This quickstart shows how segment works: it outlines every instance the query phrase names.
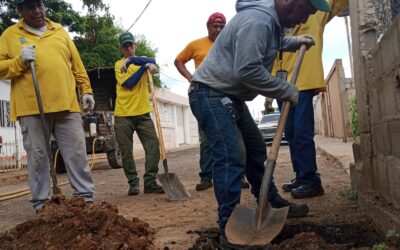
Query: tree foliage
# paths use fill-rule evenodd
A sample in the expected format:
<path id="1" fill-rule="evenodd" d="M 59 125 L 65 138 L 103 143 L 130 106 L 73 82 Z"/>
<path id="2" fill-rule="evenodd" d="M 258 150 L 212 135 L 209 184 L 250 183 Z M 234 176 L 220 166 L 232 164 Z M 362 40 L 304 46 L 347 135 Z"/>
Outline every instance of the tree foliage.
<path id="1" fill-rule="evenodd" d="M 71 31 L 75 31 L 79 26 L 80 21 L 80 17 L 79 13 L 73 10 L 71 4 L 61 0 L 46 0 L 45 4 L 46 6 L 46 14 L 48 18 L 56 22 L 60 23 Z M 8 27 L 16 23 L 19 18 L 19 15 L 17 11 L 17 7 L 14 0 L 0 0 L 0 34 Z"/>
<path id="2" fill-rule="evenodd" d="M 51 20 L 60 23 L 76 36 L 73 39 L 77 47 L 86 68 L 89 69 L 104 67 L 113 67 L 115 62 L 120 59 L 122 55 L 119 46 L 118 37 L 124 30 L 114 23 L 114 16 L 110 13 L 108 5 L 104 4 L 102 0 L 82 0 L 82 8 L 86 10 L 86 14 L 81 14 L 73 9 L 72 5 L 62 0 L 45 0 L 46 12 L 46 16 Z M 0 36 L 4 29 L 18 21 L 19 17 L 14 0 L 0 0 Z M 143 35 L 136 35 L 137 47 L 136 52 L 138 56 L 146 56 L 155 58 L 158 49 L 153 48 Z M 154 76 L 154 82 L 156 86 L 161 86 L 159 76 Z"/>

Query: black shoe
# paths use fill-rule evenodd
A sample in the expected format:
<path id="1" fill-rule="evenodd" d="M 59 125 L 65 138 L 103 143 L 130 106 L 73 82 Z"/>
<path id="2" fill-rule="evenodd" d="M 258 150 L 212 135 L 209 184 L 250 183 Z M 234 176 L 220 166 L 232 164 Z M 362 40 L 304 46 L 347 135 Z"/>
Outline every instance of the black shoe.
<path id="1" fill-rule="evenodd" d="M 213 186 L 212 180 L 210 179 L 201 179 L 200 183 L 196 185 L 196 190 L 198 191 L 205 190 Z"/>
<path id="2" fill-rule="evenodd" d="M 317 196 L 321 196 L 324 194 L 324 190 L 321 184 L 315 185 L 308 185 L 304 184 L 299 187 L 292 190 L 291 189 L 291 194 L 293 198 L 299 199 L 304 198 L 311 198 Z"/>
<path id="3" fill-rule="evenodd" d="M 128 191 L 128 195 L 132 196 L 133 195 L 138 195 L 140 193 L 139 188 L 139 184 L 137 183 L 138 184 L 134 184 L 131 186 L 130 187 Z"/>
<path id="4" fill-rule="evenodd" d="M 308 205 L 304 204 L 297 204 L 287 201 L 289 200 L 284 199 L 278 195 L 274 200 L 270 202 L 271 206 L 274 208 L 278 208 L 289 207 L 288 218 L 302 217 L 308 214 L 309 213 L 309 209 Z"/>
<path id="5" fill-rule="evenodd" d="M 243 176 L 242 180 L 242 184 L 241 188 L 244 189 L 250 188 L 250 185 L 249 184 Z"/>
<path id="6" fill-rule="evenodd" d="M 282 189 L 286 192 L 290 192 L 292 190 L 301 186 L 301 183 L 295 179 L 294 179 L 289 183 L 285 183 L 282 185 Z"/>
<path id="7" fill-rule="evenodd" d="M 157 181 L 152 181 L 152 182 L 145 184 L 144 189 L 144 193 L 147 194 L 153 193 L 158 194 L 163 194 L 164 192 L 163 188 L 159 185 L 155 182 Z"/>

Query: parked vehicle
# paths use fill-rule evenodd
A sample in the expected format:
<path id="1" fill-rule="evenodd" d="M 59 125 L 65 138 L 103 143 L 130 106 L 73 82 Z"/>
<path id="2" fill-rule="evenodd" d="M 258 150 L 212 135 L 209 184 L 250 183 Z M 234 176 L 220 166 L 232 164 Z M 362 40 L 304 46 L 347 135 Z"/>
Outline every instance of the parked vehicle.
<path id="1" fill-rule="evenodd" d="M 279 119 L 280 115 L 280 113 L 270 113 L 272 114 L 267 114 L 262 117 L 258 125 L 258 127 L 263 137 L 265 142 L 268 144 L 272 143 L 275 134 Z M 283 133 L 282 142 L 287 143 Z"/>
<path id="2" fill-rule="evenodd" d="M 113 113 L 115 102 L 116 93 L 115 88 L 115 83 L 114 68 L 102 68 L 87 71 L 90 79 L 94 94 L 94 98 L 96 103 L 94 112 L 89 114 L 82 114 L 82 121 L 85 133 L 86 147 L 87 154 L 98 153 L 106 153 L 107 155 L 108 162 L 111 168 L 122 168 L 122 157 L 115 137 L 114 126 L 114 118 Z M 62 155 L 59 151 L 55 158 L 58 147 L 54 139 L 51 139 L 51 147 L 54 158 L 56 161 L 56 169 L 57 173 L 65 173 L 66 171 L 65 164 L 62 157 Z"/>

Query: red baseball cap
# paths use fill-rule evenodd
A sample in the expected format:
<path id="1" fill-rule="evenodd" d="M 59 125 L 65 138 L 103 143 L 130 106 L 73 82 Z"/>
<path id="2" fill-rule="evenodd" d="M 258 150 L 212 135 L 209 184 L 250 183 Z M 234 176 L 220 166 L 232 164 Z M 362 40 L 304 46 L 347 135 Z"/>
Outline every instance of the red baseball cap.
<path id="1" fill-rule="evenodd" d="M 216 12 L 212 14 L 211 14 L 208 19 L 207 24 L 216 23 L 214 22 L 219 22 L 226 23 L 226 19 L 225 17 L 222 13 Z M 221 20 L 216 20 L 219 19 Z"/>

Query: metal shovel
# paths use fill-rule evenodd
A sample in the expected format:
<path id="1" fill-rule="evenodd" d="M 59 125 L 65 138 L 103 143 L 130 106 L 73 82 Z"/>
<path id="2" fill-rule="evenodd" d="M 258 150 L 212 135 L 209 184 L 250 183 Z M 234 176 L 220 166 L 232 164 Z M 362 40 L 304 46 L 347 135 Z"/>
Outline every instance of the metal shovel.
<path id="1" fill-rule="evenodd" d="M 61 194 L 61 190 L 58 185 L 57 179 L 55 171 L 53 167 L 53 157 L 50 146 L 50 132 L 46 123 L 44 111 L 39 87 L 36 73 L 34 63 L 32 60 L 31 62 L 29 62 L 32 74 L 36 97 L 40 115 L 44 137 L 43 137 L 45 142 L 47 154 L 48 156 L 50 168 L 50 174 L 52 181 L 53 186 L 52 184 L 53 195 L 57 195 Z"/>
<path id="2" fill-rule="evenodd" d="M 283 132 L 289 111 L 290 107 L 290 101 L 285 101 L 282 108 L 279 121 L 271 148 L 266 164 L 259 195 L 259 203 L 257 208 L 251 208 L 238 204 L 235 208 L 228 221 L 225 230 L 228 241 L 235 244 L 244 245 L 248 245 L 265 246 L 275 238 L 282 229 L 286 220 L 289 209 L 289 207 L 280 208 L 278 209 L 272 208 L 268 201 L 268 193 L 278 154 Z M 295 84 L 297 79 L 303 58 L 306 50 L 306 46 L 302 45 L 292 74 L 291 83 Z"/>
<path id="3" fill-rule="evenodd" d="M 169 173 L 167 160 L 163 136 L 158 109 L 157 99 L 154 90 L 153 78 L 149 70 L 147 70 L 147 76 L 148 74 L 151 96 L 152 96 L 153 106 L 159 139 L 162 157 L 164 170 L 164 174 L 158 174 L 157 176 L 163 188 L 169 199 L 174 201 L 179 200 L 190 197 L 189 193 L 180 181 L 175 173 Z"/>

